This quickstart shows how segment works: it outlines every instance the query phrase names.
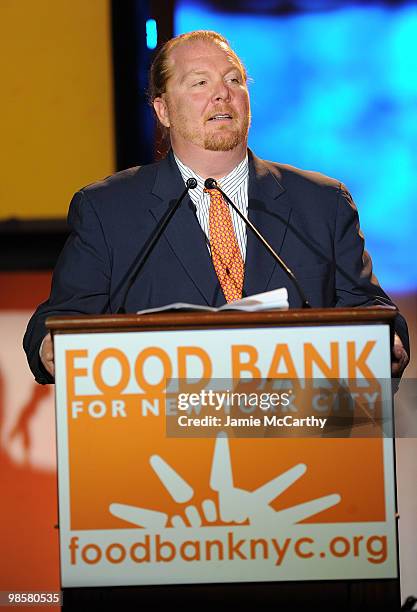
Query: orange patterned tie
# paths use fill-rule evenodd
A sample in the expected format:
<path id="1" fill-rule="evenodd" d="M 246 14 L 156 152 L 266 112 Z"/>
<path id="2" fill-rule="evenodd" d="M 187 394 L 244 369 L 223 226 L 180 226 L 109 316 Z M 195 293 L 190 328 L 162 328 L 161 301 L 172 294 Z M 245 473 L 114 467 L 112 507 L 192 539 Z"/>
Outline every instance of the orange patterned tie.
<path id="1" fill-rule="evenodd" d="M 203 189 L 210 195 L 209 222 L 209 235 L 213 264 L 226 300 L 228 303 L 241 298 L 242 294 L 244 274 L 244 265 L 241 252 L 236 237 L 229 208 L 220 193 L 215 189 Z"/>

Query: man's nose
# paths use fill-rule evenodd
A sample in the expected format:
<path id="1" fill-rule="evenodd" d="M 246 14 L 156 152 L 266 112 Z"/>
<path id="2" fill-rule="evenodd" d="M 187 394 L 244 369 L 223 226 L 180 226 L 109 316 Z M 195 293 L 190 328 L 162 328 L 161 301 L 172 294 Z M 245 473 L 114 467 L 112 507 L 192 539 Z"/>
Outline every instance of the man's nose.
<path id="1" fill-rule="evenodd" d="M 226 101 L 230 100 L 230 90 L 226 83 L 225 83 L 223 79 L 216 82 L 216 83 L 213 90 L 213 100 L 217 102 L 220 101 Z"/>

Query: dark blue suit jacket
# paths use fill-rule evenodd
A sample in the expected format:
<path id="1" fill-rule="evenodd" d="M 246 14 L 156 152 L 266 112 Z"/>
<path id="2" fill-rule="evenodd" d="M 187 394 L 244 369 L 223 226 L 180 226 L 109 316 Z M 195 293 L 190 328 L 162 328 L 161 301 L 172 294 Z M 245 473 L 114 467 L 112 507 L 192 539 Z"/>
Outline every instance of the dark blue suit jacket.
<path id="1" fill-rule="evenodd" d="M 46 332 L 45 319 L 50 315 L 96 313 L 115 313 L 120 305 L 124 288 L 138 258 L 145 248 L 158 224 L 185 188 L 174 158 L 170 153 L 164 161 L 123 171 L 79 191 L 71 202 L 68 218 L 71 233 L 55 267 L 50 299 L 39 306 L 29 323 L 23 342 L 29 363 L 37 381 L 42 383 L 53 382 L 39 361 L 39 346 Z M 392 303 L 373 276 L 371 259 L 365 250 L 356 208 L 351 196 L 340 182 L 320 174 L 261 160 L 249 152 L 248 216 L 295 274 L 313 307 L 345 307 Z M 177 301 L 216 306 L 225 303 L 211 260 L 205 237 L 198 222 L 191 200 L 187 197 L 170 223 L 129 293 L 126 305 L 128 313 Z M 244 296 L 284 286 L 288 287 L 290 307 L 300 307 L 300 299 L 287 277 L 249 229 L 245 267 Z M 399 314 L 396 321 L 396 330 L 408 351 L 407 325 Z"/>

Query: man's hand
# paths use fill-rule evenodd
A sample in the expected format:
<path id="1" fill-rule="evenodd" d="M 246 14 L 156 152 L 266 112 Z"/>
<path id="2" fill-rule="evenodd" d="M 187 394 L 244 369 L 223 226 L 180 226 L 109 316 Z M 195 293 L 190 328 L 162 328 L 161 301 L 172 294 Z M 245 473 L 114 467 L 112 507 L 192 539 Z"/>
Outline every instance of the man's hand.
<path id="1" fill-rule="evenodd" d="M 409 357 L 406 352 L 404 348 L 401 340 L 397 334 L 395 334 L 394 339 L 394 345 L 392 351 L 392 355 L 391 374 L 393 378 L 400 378 L 403 372 L 409 361 Z"/>
<path id="2" fill-rule="evenodd" d="M 54 359 L 53 344 L 50 332 L 44 338 L 41 345 L 39 354 L 41 359 L 42 363 L 47 371 L 54 377 Z"/>

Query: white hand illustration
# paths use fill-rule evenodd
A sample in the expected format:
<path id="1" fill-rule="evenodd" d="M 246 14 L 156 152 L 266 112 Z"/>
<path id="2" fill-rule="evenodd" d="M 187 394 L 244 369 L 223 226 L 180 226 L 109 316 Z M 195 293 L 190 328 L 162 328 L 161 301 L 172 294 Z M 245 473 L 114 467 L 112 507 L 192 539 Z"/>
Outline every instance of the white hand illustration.
<path id="1" fill-rule="evenodd" d="M 187 522 L 179 514 L 169 517 L 167 513 L 113 502 L 109 507 L 110 513 L 117 517 L 149 530 L 157 530 L 170 526 L 176 528 L 189 526 L 200 527 L 204 522 L 213 523 L 220 519 L 224 524 L 248 522 L 252 525 L 270 523 L 283 526 L 297 523 L 339 503 L 341 499 L 340 494 L 330 494 L 281 511 L 274 510 L 269 504 L 307 472 L 306 464 L 298 464 L 252 492 L 234 486 L 228 439 L 226 434 L 222 432 L 218 435 L 215 446 L 210 479 L 211 490 L 218 492 L 218 510 L 216 503 L 210 499 L 203 500 L 201 511 L 193 504 L 187 505 L 184 510 Z M 174 501 L 180 504 L 190 502 L 194 495 L 194 490 L 170 465 L 157 455 L 152 455 L 149 460 L 154 471 Z"/>

